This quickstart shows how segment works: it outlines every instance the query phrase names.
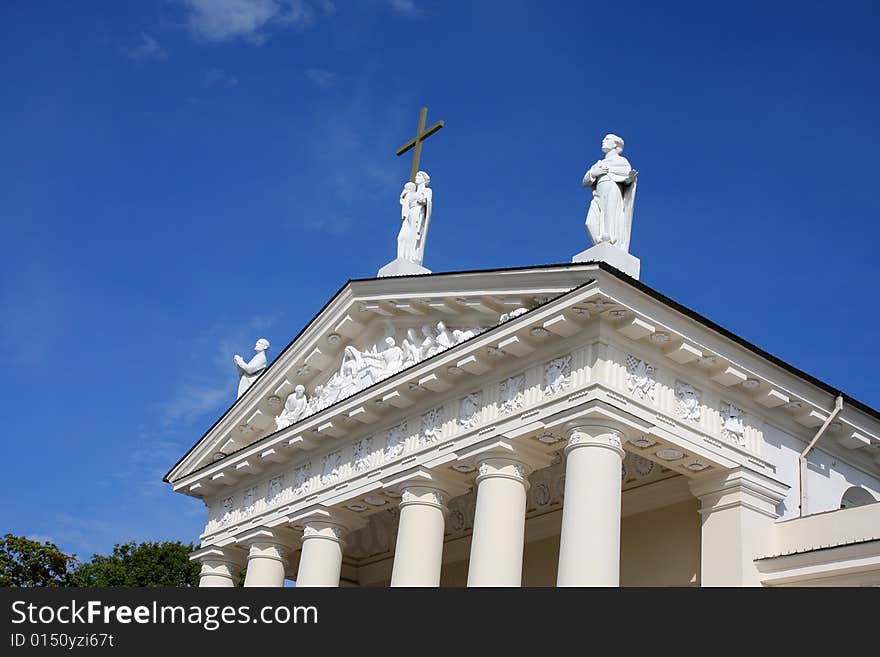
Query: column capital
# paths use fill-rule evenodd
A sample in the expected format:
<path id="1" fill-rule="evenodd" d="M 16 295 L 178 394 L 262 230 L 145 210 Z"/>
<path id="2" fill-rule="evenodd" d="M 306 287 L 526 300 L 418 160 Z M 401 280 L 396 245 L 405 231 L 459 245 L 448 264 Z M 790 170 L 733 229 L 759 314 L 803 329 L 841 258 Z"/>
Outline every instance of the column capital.
<path id="1" fill-rule="evenodd" d="M 382 480 L 383 488 L 397 490 L 400 494 L 402 499 L 407 496 L 405 491 L 418 489 L 424 491 L 416 494 L 421 496 L 430 491 L 434 491 L 440 496 L 447 500 L 466 493 L 470 487 L 458 479 L 425 467 L 420 466 L 413 469 Z"/>
<path id="2" fill-rule="evenodd" d="M 411 484 L 403 486 L 401 499 L 399 506 L 402 508 L 406 506 L 416 505 L 429 506 L 443 510 L 445 513 L 447 503 L 449 499 L 449 494 L 443 490 L 435 487 Z"/>
<path id="3" fill-rule="evenodd" d="M 503 477 L 515 479 L 528 485 L 526 479 L 531 472 L 549 466 L 552 460 L 552 455 L 521 440 L 504 437 L 491 439 L 462 451 L 458 456 L 460 460 L 468 461 L 474 464 L 478 470 L 477 483 L 487 478 L 494 477 Z"/>
<path id="4" fill-rule="evenodd" d="M 211 546 L 199 549 L 189 555 L 189 561 L 197 561 L 203 564 L 214 563 L 214 564 L 221 563 L 228 564 L 239 569 L 243 567 L 247 558 L 247 551 L 233 545 L 223 547 Z"/>
<path id="5" fill-rule="evenodd" d="M 790 487 L 784 483 L 760 473 L 741 467 L 692 479 L 688 484 L 694 496 L 701 500 L 701 515 L 737 506 L 745 506 L 757 512 L 775 519 L 779 516 L 775 507 L 784 500 Z"/>
<path id="6" fill-rule="evenodd" d="M 282 527 L 269 528 L 265 527 L 258 527 L 236 538 L 236 543 L 247 549 L 249 558 L 257 556 L 284 562 L 296 550 L 297 539 L 296 535 L 287 529 Z"/>
<path id="7" fill-rule="evenodd" d="M 302 537 L 303 541 L 314 538 L 322 538 L 342 543 L 349 533 L 365 526 L 367 522 L 365 518 L 344 510 L 319 505 L 304 510 L 294 515 L 289 522 L 293 529 L 302 531 Z"/>
<path id="8" fill-rule="evenodd" d="M 575 448 L 590 446 L 610 449 L 618 454 L 622 458 L 626 457 L 623 445 L 626 439 L 626 434 L 617 426 L 585 422 L 583 423 L 573 423 L 567 427 L 568 437 L 568 442 L 565 450 L 566 454 Z"/>
<path id="9" fill-rule="evenodd" d="M 190 555 L 190 560 L 202 563 L 199 575 L 199 587 L 233 587 L 237 586 L 242 568 L 246 558 L 245 552 L 239 548 L 231 547 L 222 548 L 214 546 L 196 551 Z"/>

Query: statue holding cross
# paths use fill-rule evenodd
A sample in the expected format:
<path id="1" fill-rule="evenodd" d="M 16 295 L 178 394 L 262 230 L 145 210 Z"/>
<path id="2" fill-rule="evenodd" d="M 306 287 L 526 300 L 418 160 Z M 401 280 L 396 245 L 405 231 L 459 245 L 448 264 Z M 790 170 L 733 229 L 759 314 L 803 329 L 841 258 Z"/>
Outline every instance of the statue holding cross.
<path id="1" fill-rule="evenodd" d="M 380 269 L 378 273 L 378 277 L 410 274 L 431 273 L 423 265 L 425 245 L 432 209 L 432 191 L 429 187 L 430 177 L 426 172 L 419 170 L 423 141 L 443 127 L 445 121 L 439 121 L 425 131 L 427 108 L 422 107 L 416 136 L 396 151 L 398 156 L 414 149 L 414 154 L 409 180 L 405 185 L 400 196 L 401 214 L 401 225 L 397 240 L 397 258 Z"/>

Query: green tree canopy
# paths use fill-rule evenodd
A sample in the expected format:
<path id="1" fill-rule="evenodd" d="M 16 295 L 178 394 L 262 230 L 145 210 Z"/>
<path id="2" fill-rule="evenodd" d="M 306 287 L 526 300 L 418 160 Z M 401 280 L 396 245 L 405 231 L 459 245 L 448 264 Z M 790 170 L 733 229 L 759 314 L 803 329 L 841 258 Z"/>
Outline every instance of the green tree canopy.
<path id="1" fill-rule="evenodd" d="M 90 562 L 79 563 L 71 573 L 70 582 L 72 586 L 87 587 L 189 587 L 198 585 L 200 564 L 189 560 L 189 555 L 194 549 L 193 544 L 185 544 L 178 542 L 152 542 L 116 544 L 111 556 L 94 554 Z"/>
<path id="2" fill-rule="evenodd" d="M 48 541 L 41 543 L 37 541 L 7 533 L 0 541 L 0 587 L 52 587 L 67 586 L 69 581 L 69 569 L 76 561 L 75 556 L 65 554 L 55 545 Z"/>

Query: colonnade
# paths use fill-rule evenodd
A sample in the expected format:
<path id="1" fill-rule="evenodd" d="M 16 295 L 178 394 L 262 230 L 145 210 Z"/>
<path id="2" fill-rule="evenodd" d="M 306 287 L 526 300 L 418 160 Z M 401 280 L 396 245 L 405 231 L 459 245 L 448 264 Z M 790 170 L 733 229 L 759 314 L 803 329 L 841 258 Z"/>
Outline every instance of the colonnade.
<path id="1" fill-rule="evenodd" d="M 565 450 L 565 483 L 557 577 L 557 586 L 618 586 L 620 581 L 621 479 L 624 434 L 616 427 L 586 424 L 569 428 Z M 298 521 L 295 527 L 301 531 L 301 539 L 289 529 L 262 529 L 241 538 L 230 548 L 208 548 L 193 556 L 202 562 L 200 586 L 236 586 L 242 567 L 247 566 L 245 586 L 283 586 L 287 562 L 297 550 L 301 551 L 296 580 L 298 586 L 333 587 L 340 583 L 345 537 L 365 521 L 349 512 L 325 508 Z M 476 502 L 467 578 L 467 586 L 521 586 L 528 477 L 532 470 L 546 465 L 546 455 L 508 440 L 504 449 L 488 449 L 476 452 L 469 458 L 476 468 Z M 703 502 L 703 541 L 720 542 L 718 555 L 702 553 L 703 569 L 711 583 L 726 585 L 750 583 L 748 540 L 732 541 L 742 534 L 743 513 L 763 523 L 774 517 L 765 482 L 757 486 L 752 474 L 726 472 L 690 487 Z M 438 480 L 413 479 L 400 484 L 399 520 L 391 579 L 391 587 L 436 587 L 440 585 L 447 502 L 452 495 L 449 487 Z M 743 565 L 736 577 L 727 576 L 730 548 Z M 730 512 L 730 491 L 742 492 L 747 498 L 735 500 L 738 513 Z M 760 488 L 765 507 L 755 516 L 753 497 Z"/>

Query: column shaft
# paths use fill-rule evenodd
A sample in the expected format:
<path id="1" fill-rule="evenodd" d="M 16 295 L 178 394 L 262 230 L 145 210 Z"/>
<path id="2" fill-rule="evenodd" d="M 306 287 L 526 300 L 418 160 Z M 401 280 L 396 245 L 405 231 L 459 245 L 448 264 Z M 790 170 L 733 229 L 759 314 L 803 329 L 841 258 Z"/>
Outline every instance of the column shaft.
<path id="1" fill-rule="evenodd" d="M 619 586 L 621 487 L 621 465 L 624 454 L 619 434 L 614 430 L 602 427 L 579 427 L 571 431 L 566 459 L 565 488 L 557 582 L 557 586 Z"/>
<path id="2" fill-rule="evenodd" d="M 446 510 L 443 504 L 446 496 L 444 492 L 434 488 L 419 486 L 412 486 L 404 489 L 400 509 L 400 515 L 391 582 L 392 587 L 410 586 L 415 587 L 439 587 L 441 572 Z"/>
<path id="3" fill-rule="evenodd" d="M 262 542 L 255 542 L 250 544 L 249 549 L 247 566 L 244 587 L 283 587 L 285 578 L 284 547 L 274 543 Z"/>
<path id="4" fill-rule="evenodd" d="M 527 485 L 526 477 L 527 471 L 523 464 L 506 459 L 490 458 L 480 463 L 480 474 L 477 478 L 477 496 L 467 584 L 469 587 L 486 586 L 500 586 L 517 587 L 521 585 Z"/>
<path id="5" fill-rule="evenodd" d="M 311 522 L 305 524 L 299 568 L 295 585 L 303 587 L 339 587 L 343 552 L 342 540 L 347 530 L 341 526 L 323 522 Z"/>

